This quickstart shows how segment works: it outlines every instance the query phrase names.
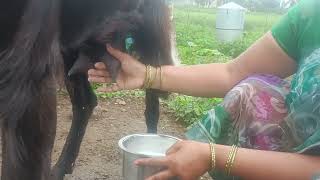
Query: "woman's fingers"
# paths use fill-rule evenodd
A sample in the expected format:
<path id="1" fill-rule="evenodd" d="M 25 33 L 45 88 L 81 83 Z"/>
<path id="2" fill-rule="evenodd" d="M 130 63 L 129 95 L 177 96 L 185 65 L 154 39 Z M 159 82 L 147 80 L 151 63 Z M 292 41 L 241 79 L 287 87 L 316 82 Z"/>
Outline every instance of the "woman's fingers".
<path id="1" fill-rule="evenodd" d="M 120 51 L 116 49 L 115 49 L 109 45 L 107 45 L 107 49 L 110 54 L 122 63 L 125 61 L 130 59 L 130 56 L 127 54 Z"/>
<path id="2" fill-rule="evenodd" d="M 91 77 L 109 77 L 110 76 L 108 72 L 104 70 L 101 70 L 91 69 L 88 71 L 88 75 Z"/>
<path id="3" fill-rule="evenodd" d="M 88 80 L 89 82 L 102 83 L 111 83 L 112 81 L 112 79 L 108 77 L 104 77 L 94 76 L 93 77 L 89 77 Z"/>
<path id="4" fill-rule="evenodd" d="M 106 70 L 106 65 L 103 63 L 101 62 L 99 62 L 94 65 L 96 69 L 101 70 Z"/>
<path id="5" fill-rule="evenodd" d="M 171 171 L 167 170 L 166 170 L 164 171 L 163 171 L 159 173 L 147 178 L 146 180 L 167 180 L 173 177 L 174 177 L 174 175 Z"/>
<path id="6" fill-rule="evenodd" d="M 170 155 L 174 153 L 175 153 L 181 149 L 182 145 L 182 143 L 184 142 L 180 141 L 178 142 L 172 146 L 172 147 L 167 150 L 166 155 Z"/>
<path id="7" fill-rule="evenodd" d="M 168 151 L 167 149 L 166 155 L 170 155 L 175 153 L 180 150 L 180 146 L 175 146 L 171 147 Z"/>
<path id="8" fill-rule="evenodd" d="M 134 163 L 139 166 L 159 166 L 166 167 L 168 165 L 168 161 L 167 158 L 163 157 L 165 158 L 151 158 L 136 160 Z"/>

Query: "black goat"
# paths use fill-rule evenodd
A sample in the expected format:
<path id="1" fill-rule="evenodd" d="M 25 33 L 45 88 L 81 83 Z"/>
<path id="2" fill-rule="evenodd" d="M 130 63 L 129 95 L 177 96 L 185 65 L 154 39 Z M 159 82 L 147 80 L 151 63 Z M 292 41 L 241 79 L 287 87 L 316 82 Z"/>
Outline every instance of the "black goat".
<path id="1" fill-rule="evenodd" d="M 105 47 L 106 42 L 123 51 L 127 50 L 125 41 L 129 37 L 134 39 L 133 51 L 140 57 L 141 62 L 156 66 L 173 64 L 171 56 L 170 22 L 167 8 L 163 0 L 65 0 L 61 1 L 55 0 L 12 0 L 4 2 L 0 9 L 0 100 L 2 135 L 2 180 L 45 180 L 49 179 L 62 180 L 65 174 L 72 173 L 73 165 L 77 157 L 82 139 L 90 116 L 97 103 L 96 97 L 90 87 L 87 77 L 86 71 L 94 62 L 101 61 L 108 65 L 114 79 L 120 66 L 119 62 L 106 52 Z M 61 155 L 50 176 L 50 158 L 56 131 L 56 92 L 55 73 L 60 59 L 56 54 L 61 54 L 63 58 L 65 77 L 65 83 L 73 105 L 73 119 L 71 128 Z M 146 109 L 145 114 L 148 131 L 153 133 L 157 132 L 157 124 L 159 117 L 159 97 L 161 93 L 154 90 L 146 90 Z"/>

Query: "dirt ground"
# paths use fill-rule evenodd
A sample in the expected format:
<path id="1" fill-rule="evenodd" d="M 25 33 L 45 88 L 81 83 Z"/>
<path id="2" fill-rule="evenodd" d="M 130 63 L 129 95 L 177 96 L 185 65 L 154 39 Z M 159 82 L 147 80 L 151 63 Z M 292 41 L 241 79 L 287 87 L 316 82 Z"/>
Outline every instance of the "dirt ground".
<path id="1" fill-rule="evenodd" d="M 125 99 L 99 100 L 99 104 L 89 122 L 85 136 L 80 150 L 80 154 L 75 164 L 75 168 L 73 174 L 66 177 L 65 180 L 121 180 L 121 169 L 120 152 L 117 145 L 119 139 L 127 135 L 135 133 L 145 133 L 146 129 L 143 111 L 144 113 L 144 98 L 127 98 Z M 57 160 L 64 143 L 71 124 L 71 106 L 68 97 L 60 94 L 58 97 L 58 124 L 56 140 L 53 156 L 53 163 Z M 183 138 L 183 133 L 185 130 L 183 126 L 175 122 L 173 117 L 162 108 L 159 126 L 159 133 L 161 133 Z"/>

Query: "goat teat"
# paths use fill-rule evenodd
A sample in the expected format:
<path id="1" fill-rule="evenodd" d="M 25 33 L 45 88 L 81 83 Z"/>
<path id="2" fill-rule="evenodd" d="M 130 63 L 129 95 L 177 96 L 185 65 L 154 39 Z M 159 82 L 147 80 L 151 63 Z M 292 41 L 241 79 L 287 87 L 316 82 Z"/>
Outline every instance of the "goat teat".
<path id="1" fill-rule="evenodd" d="M 99 62 L 101 62 L 105 64 L 112 80 L 115 84 L 117 77 L 117 76 L 121 66 L 120 62 L 108 53 L 106 52 L 101 58 L 97 59 L 92 59 L 89 57 L 81 53 L 78 58 L 75 62 L 70 70 L 69 69 L 68 76 L 70 76 L 75 75 L 80 73 L 85 74 L 87 73 L 89 69 L 94 68 L 94 63 Z"/>
<path id="2" fill-rule="evenodd" d="M 71 68 L 68 73 L 68 77 L 69 76 L 75 75 L 81 73 L 85 73 L 90 69 L 94 67 L 93 63 L 90 60 L 90 58 L 81 53 Z"/>

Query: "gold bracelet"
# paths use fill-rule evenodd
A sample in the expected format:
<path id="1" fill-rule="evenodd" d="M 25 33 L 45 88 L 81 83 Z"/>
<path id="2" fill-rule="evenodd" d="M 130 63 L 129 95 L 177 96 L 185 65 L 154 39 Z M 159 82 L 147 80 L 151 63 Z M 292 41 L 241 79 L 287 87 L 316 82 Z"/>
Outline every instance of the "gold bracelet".
<path id="1" fill-rule="evenodd" d="M 216 155 L 214 145 L 213 143 L 210 143 L 211 157 L 211 170 L 215 170 L 216 166 Z"/>
<path id="2" fill-rule="evenodd" d="M 148 65 L 146 65 L 146 73 L 144 82 L 143 87 L 143 89 L 147 89 L 148 83 L 149 85 L 150 77 L 150 66 Z"/>
<path id="3" fill-rule="evenodd" d="M 225 166 L 225 173 L 227 174 L 229 166 L 230 160 L 231 162 L 233 152 L 234 146 L 232 146 L 230 152 L 229 152 L 227 160 Z"/>
<path id="4" fill-rule="evenodd" d="M 232 167 L 234 162 L 235 156 L 237 150 L 237 146 L 235 145 L 234 146 L 233 153 L 232 154 L 230 163 L 229 161 L 228 172 L 227 170 L 228 177 L 230 175 L 231 171 L 231 167 Z"/>
<path id="5" fill-rule="evenodd" d="M 146 89 L 149 89 L 150 87 L 151 82 L 152 78 L 152 69 L 151 65 L 148 65 L 149 69 L 149 81 L 148 81 Z"/>
<path id="6" fill-rule="evenodd" d="M 157 74 L 157 72 L 156 68 L 155 68 L 150 65 L 146 65 L 146 76 L 144 82 L 143 89 L 147 89 L 151 88 L 156 78 Z"/>
<path id="7" fill-rule="evenodd" d="M 230 152 L 229 153 L 227 161 L 225 167 L 225 171 L 228 176 L 232 173 L 231 172 L 235 159 L 238 148 L 236 145 L 233 145 Z"/>
<path id="8" fill-rule="evenodd" d="M 150 74 L 149 70 L 149 66 L 147 65 L 146 65 L 146 76 L 144 80 L 143 89 L 147 89 L 146 88 L 148 84 L 149 78 L 150 78 L 149 75 L 150 77 L 149 72 Z"/>
<path id="9" fill-rule="evenodd" d="M 231 173 L 231 171 L 234 165 L 235 159 L 238 149 L 238 148 L 236 145 L 235 148 L 233 156 L 229 166 L 228 173 L 229 176 Z"/>
<path id="10" fill-rule="evenodd" d="M 151 77 L 149 87 L 150 89 L 152 87 L 154 83 L 157 76 L 157 72 L 158 72 L 157 68 L 151 67 Z M 153 73 L 153 77 L 152 75 Z"/>
<path id="11" fill-rule="evenodd" d="M 149 80 L 147 84 L 146 89 L 149 89 L 151 86 L 151 82 L 153 77 L 152 70 L 152 66 L 151 65 L 147 66 L 149 67 Z"/>

